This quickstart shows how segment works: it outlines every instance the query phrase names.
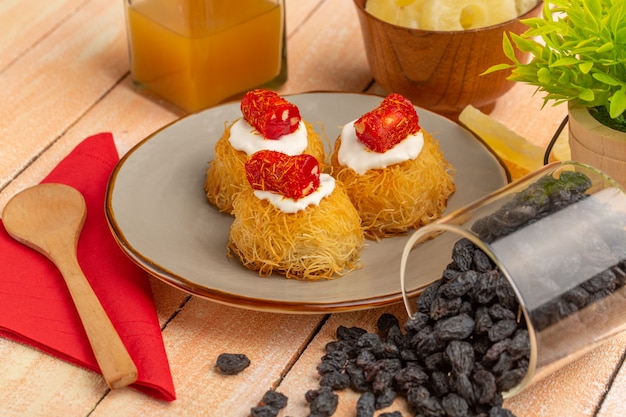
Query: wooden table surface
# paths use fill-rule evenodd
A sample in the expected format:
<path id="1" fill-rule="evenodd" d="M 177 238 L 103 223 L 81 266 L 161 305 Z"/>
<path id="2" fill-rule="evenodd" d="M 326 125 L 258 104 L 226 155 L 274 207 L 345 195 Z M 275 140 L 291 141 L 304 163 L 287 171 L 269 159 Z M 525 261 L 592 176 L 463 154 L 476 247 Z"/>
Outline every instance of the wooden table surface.
<path id="1" fill-rule="evenodd" d="M 129 388 L 109 391 L 99 375 L 0 337 L 0 416 L 245 416 L 270 387 L 289 396 L 289 405 L 279 416 L 307 416 L 309 410 L 303 396 L 307 390 L 319 387 L 316 368 L 325 344 L 333 339 L 338 325 L 372 328 L 382 312 L 391 312 L 404 319 L 404 308 L 399 304 L 376 309 L 330 314 L 283 314 L 251 311 L 219 304 L 189 295 L 155 279 L 151 282 L 178 398 L 173 403 L 161 402 Z M 136 90 L 130 77 L 122 0 L 0 0 L 0 211 L 13 194 L 40 181 L 82 139 L 98 132 L 110 131 L 126 150 L 148 135 L 185 114 L 179 110 Z M 351 0 L 297 0 L 287 5 L 289 79 L 279 91 L 284 94 L 316 91 L 385 92 L 376 85 L 369 70 L 354 5 Z M 519 416 L 593 416 L 604 417 L 623 416 L 626 411 L 626 369 L 623 365 L 626 335 L 609 342 L 504 403 Z M 530 87 L 518 85 L 499 101 L 491 115 L 519 134 L 545 146 L 566 112 L 563 107 L 545 107 Z M 253 364 L 238 376 L 225 377 L 212 370 L 218 354 L 226 351 L 247 353 Z M 336 416 L 353 416 L 357 393 L 342 391 Z M 399 402 L 382 411 L 403 410 L 403 403 Z"/>

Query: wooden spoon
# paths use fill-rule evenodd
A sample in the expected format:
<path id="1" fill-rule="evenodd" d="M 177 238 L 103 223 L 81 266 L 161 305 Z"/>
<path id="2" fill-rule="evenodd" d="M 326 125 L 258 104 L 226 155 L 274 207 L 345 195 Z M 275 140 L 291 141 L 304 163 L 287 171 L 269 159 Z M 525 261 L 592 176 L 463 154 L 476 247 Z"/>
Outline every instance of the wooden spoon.
<path id="1" fill-rule="evenodd" d="M 86 206 L 83 196 L 74 188 L 61 184 L 48 183 L 38 185 L 24 190 L 13 197 L 6 205 L 2 213 L 2 218 L 7 232 L 18 241 L 36 250 L 46 256 L 58 267 L 64 278 L 73 300 L 106 383 L 111 388 L 120 388 L 136 382 L 137 369 L 111 322 L 80 268 L 76 253 L 78 240 L 86 215 Z"/>

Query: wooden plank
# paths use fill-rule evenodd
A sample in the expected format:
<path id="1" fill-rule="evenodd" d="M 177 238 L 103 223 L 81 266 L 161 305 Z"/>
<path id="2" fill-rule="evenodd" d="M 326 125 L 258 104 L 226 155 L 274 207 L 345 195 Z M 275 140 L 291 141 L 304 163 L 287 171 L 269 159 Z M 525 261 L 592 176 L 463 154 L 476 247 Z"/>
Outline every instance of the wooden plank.
<path id="1" fill-rule="evenodd" d="M 626 393 L 626 365 L 623 360 L 626 359 L 626 349 L 622 349 L 622 355 L 621 362 L 616 370 L 616 374 L 609 387 L 605 397 L 600 405 L 597 415 L 597 417 L 607 417 L 622 416 L 626 415 L 626 403 L 624 400 L 624 393 Z M 618 339 L 623 344 L 626 339 L 626 335 L 621 335 Z"/>
<path id="2" fill-rule="evenodd" d="M 0 7 L 0 54 L 0 73 L 29 49 L 42 40 L 57 26 L 61 24 L 85 4 L 86 0 L 51 0 L 43 2 L 39 0 L 0 0 Z"/>
<path id="3" fill-rule="evenodd" d="M 0 190 L 34 158 L 42 152 L 76 120 L 104 95 L 126 72 L 128 67 L 125 36 L 123 26 L 123 7 L 110 7 L 110 2 L 106 0 L 94 0 L 79 10 L 3 72 L 0 78 L 0 89 L 3 93 L 3 99 L 0 103 L 0 112 L 3 118 L 0 128 L 0 144 L 2 164 L 0 164 Z"/>
<path id="4" fill-rule="evenodd" d="M 2 355 L 0 366 L 0 415 L 9 417 L 14 416 L 43 416 L 47 415 L 68 416 L 77 416 L 86 415 L 106 392 L 108 388 L 100 375 L 75 366 L 43 353 L 31 347 L 12 342 L 6 339 L 0 338 L 0 351 Z"/>
<path id="5" fill-rule="evenodd" d="M 367 63 L 355 7 L 352 1 L 323 2 L 311 17 L 306 21 L 306 29 L 297 30 L 289 39 L 288 46 L 288 61 L 289 79 L 278 91 L 283 94 L 312 91 L 362 91 L 371 80 L 371 74 Z"/>

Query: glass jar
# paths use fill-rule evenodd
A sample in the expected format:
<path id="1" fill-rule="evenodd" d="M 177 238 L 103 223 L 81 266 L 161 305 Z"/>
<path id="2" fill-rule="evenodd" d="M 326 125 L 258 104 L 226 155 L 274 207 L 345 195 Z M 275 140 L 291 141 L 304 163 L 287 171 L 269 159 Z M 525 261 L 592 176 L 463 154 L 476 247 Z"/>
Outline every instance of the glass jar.
<path id="1" fill-rule="evenodd" d="M 258 87 L 273 88 L 283 83 L 287 78 L 285 19 L 284 0 L 125 0 L 125 4 L 131 75 L 135 83 L 151 91 L 189 112 L 197 111 L 214 105 L 233 95 Z"/>
<path id="2" fill-rule="evenodd" d="M 528 355 L 518 373 L 521 379 L 503 395 L 511 396 L 538 380 L 578 358 L 583 354 L 626 329 L 626 193 L 617 183 L 601 172 L 589 166 L 573 162 L 558 162 L 549 165 L 507 186 L 416 231 L 407 242 L 402 255 L 400 281 L 406 309 L 411 318 L 417 313 L 420 295 L 432 285 L 442 285 L 435 290 L 439 294 L 458 296 L 474 306 L 470 315 L 486 329 L 490 319 L 496 324 L 497 318 L 479 319 L 478 309 L 483 306 L 490 309 L 493 304 L 510 305 L 509 320 L 514 320 L 528 332 Z M 454 290 L 441 288 L 459 277 L 459 270 L 474 271 L 463 276 L 465 284 L 474 280 L 474 286 L 460 296 L 462 286 L 449 284 Z M 484 337 L 476 326 L 470 339 L 477 340 Z"/>

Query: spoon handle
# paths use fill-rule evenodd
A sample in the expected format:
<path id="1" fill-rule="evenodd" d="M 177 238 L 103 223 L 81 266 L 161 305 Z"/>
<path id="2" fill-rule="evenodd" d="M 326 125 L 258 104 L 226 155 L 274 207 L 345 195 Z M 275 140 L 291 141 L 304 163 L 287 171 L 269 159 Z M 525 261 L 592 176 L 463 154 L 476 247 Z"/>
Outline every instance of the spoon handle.
<path id="1" fill-rule="evenodd" d="M 137 369 L 122 341 L 82 271 L 72 247 L 49 254 L 63 275 L 85 330 L 101 372 L 108 386 L 113 389 L 123 387 L 134 383 L 137 378 Z"/>

